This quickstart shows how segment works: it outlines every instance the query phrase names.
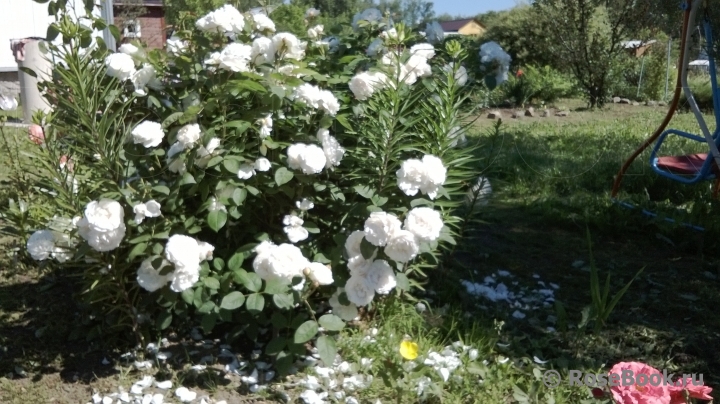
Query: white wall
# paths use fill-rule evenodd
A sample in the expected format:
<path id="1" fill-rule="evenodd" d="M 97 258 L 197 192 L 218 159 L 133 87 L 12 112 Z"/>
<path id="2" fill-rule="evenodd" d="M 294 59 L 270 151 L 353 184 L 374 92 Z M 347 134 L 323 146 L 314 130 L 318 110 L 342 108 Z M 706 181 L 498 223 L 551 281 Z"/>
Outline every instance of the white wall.
<path id="1" fill-rule="evenodd" d="M 0 72 L 7 71 L 17 71 L 17 65 L 9 43 L 13 39 L 21 39 L 29 37 L 45 37 L 50 23 L 54 22 L 54 16 L 49 16 L 47 11 L 48 3 L 40 4 L 32 0 L 0 0 Z M 83 0 L 68 0 L 67 10 L 71 10 L 74 6 L 78 16 L 85 16 Z M 100 16 L 100 11 L 97 7 L 93 14 Z M 101 32 L 96 32 L 96 35 L 101 36 Z M 56 41 L 60 43 L 60 38 Z"/>
<path id="2" fill-rule="evenodd" d="M 47 11 L 48 4 L 38 4 L 31 0 L 0 0 L 0 71 L 17 71 L 17 65 L 11 50 L 10 43 L 10 39 L 20 39 L 28 37 L 45 37 L 48 25 L 52 20 Z"/>

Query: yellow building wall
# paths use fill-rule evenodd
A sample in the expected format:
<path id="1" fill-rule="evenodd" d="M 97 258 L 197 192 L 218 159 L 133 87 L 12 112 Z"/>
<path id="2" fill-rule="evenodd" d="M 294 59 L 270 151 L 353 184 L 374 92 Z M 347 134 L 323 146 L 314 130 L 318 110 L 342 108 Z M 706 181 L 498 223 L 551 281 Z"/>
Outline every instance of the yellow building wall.
<path id="1" fill-rule="evenodd" d="M 462 35 L 479 36 L 483 35 L 486 30 L 483 26 L 473 21 L 471 21 L 460 29 L 458 33 Z"/>

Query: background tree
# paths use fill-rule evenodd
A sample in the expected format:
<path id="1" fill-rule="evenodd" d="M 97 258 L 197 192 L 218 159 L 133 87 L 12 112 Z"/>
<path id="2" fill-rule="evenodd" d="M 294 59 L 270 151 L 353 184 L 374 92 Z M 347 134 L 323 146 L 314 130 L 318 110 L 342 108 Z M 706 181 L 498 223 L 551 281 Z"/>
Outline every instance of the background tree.
<path id="1" fill-rule="evenodd" d="M 433 2 L 421 0 L 380 0 L 377 7 L 385 13 L 389 13 L 395 22 L 402 22 L 409 26 L 413 27 L 424 24 L 432 20 L 435 14 Z"/>
<path id="2" fill-rule="evenodd" d="M 533 6 L 538 15 L 548 27 L 544 34 L 554 45 L 550 47 L 551 56 L 565 64 L 575 77 L 585 92 L 590 107 L 603 106 L 610 88 L 610 72 L 625 50 L 622 42 L 634 39 L 643 40 L 648 38 L 636 38 L 640 28 L 647 25 L 652 0 L 536 0 Z"/>

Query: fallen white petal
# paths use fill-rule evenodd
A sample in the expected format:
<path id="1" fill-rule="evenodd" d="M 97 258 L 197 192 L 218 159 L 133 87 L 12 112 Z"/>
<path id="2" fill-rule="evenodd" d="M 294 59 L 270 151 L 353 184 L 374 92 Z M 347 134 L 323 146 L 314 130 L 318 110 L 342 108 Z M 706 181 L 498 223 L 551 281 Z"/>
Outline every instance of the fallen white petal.
<path id="1" fill-rule="evenodd" d="M 533 357 L 535 363 L 541 364 L 545 364 L 546 363 L 550 361 L 548 360 L 544 361 L 540 359 L 536 356 Z"/>
<path id="2" fill-rule="evenodd" d="M 170 380 L 165 380 L 167 381 L 157 382 L 155 383 L 156 387 L 160 389 L 166 390 L 171 388 L 172 386 L 172 381 Z"/>
<path id="3" fill-rule="evenodd" d="M 193 400 L 197 397 L 197 393 L 189 390 L 188 389 L 184 387 L 180 387 L 175 391 L 175 395 L 183 402 L 189 402 Z"/>

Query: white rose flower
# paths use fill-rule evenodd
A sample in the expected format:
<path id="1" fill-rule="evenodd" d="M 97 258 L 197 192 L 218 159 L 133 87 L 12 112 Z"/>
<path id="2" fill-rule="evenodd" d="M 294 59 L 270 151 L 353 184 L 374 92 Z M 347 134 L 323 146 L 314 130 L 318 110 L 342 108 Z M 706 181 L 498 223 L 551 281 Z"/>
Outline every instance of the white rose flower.
<path id="1" fill-rule="evenodd" d="M 273 44 L 279 56 L 286 59 L 302 60 L 305 56 L 306 43 L 301 41 L 294 35 L 290 33 L 282 32 L 274 35 L 272 39 Z"/>
<path id="2" fill-rule="evenodd" d="M 313 8 L 310 8 L 306 10 L 305 17 L 306 19 L 318 17 L 320 13 L 321 12 L 317 9 Z"/>
<path id="3" fill-rule="evenodd" d="M 181 175 L 185 173 L 187 169 L 186 165 L 184 161 L 180 159 L 177 159 L 173 161 L 168 165 L 169 172 L 170 171 L 174 173 L 181 174 Z"/>
<path id="4" fill-rule="evenodd" d="M 302 254 L 301 250 L 292 244 L 287 244 L 275 245 L 271 242 L 265 241 L 255 248 L 257 255 L 253 263 L 253 268 L 260 278 L 265 280 L 278 279 L 282 279 L 290 281 L 295 277 L 302 276 L 305 268 L 309 267 L 310 263 Z"/>
<path id="5" fill-rule="evenodd" d="M 308 29 L 307 33 L 309 38 L 313 40 L 316 40 L 322 37 L 322 35 L 324 32 L 324 26 L 322 25 L 317 25 L 313 27 Z"/>
<path id="6" fill-rule="evenodd" d="M 220 146 L 220 138 L 211 138 L 206 146 L 201 146 L 197 149 L 196 153 L 196 157 L 195 164 L 199 167 L 206 167 L 209 162 L 212 158 L 216 149 Z"/>
<path id="7" fill-rule="evenodd" d="M 314 203 L 306 198 L 304 198 L 300 201 L 296 201 L 296 207 L 302 211 L 306 211 L 311 209 L 314 207 Z"/>
<path id="8" fill-rule="evenodd" d="M 147 148 L 158 146 L 162 141 L 165 135 L 164 131 L 161 124 L 153 121 L 143 121 L 132 130 L 131 135 L 135 144 L 141 144 Z"/>
<path id="9" fill-rule="evenodd" d="M 125 43 L 118 48 L 118 52 L 131 56 L 138 65 L 145 59 L 146 55 L 143 49 L 129 43 Z"/>
<path id="10" fill-rule="evenodd" d="M 397 171 L 398 183 L 400 189 L 408 196 L 413 196 L 417 194 L 424 181 L 426 176 L 424 163 L 417 159 L 410 159 L 403 162 L 400 169 Z"/>
<path id="11" fill-rule="evenodd" d="M 210 203 L 208 208 L 210 212 L 219 211 L 227 212 L 227 210 L 225 206 L 214 197 L 210 197 Z"/>
<path id="12" fill-rule="evenodd" d="M 437 21 L 434 21 L 426 24 L 425 34 L 425 38 L 431 43 L 439 43 L 443 41 L 445 37 L 445 33 L 441 26 Z"/>
<path id="13" fill-rule="evenodd" d="M 270 170 L 272 166 L 270 162 L 267 158 L 259 158 L 255 161 L 254 165 L 254 169 L 261 172 L 265 172 Z"/>
<path id="14" fill-rule="evenodd" d="M 148 258 L 142 262 L 137 272 L 137 282 L 142 288 L 150 292 L 153 292 L 162 288 L 168 283 L 169 279 L 168 275 L 161 275 L 161 270 L 166 266 L 170 265 L 169 261 L 163 260 L 159 268 L 155 269 L 152 265 L 153 258 Z"/>
<path id="15" fill-rule="evenodd" d="M 355 256 L 348 259 L 347 265 L 351 276 L 366 276 L 373 262 L 377 255 L 377 251 L 375 251 L 370 259 L 366 259 L 361 255 Z"/>
<path id="16" fill-rule="evenodd" d="M 431 67 L 428 63 L 426 58 L 421 55 L 412 55 L 405 64 L 405 67 L 409 73 L 410 72 L 418 77 L 428 77 L 432 75 Z"/>
<path id="17" fill-rule="evenodd" d="M 372 288 L 374 288 L 375 292 L 379 294 L 387 294 L 397 286 L 395 273 L 387 261 L 383 260 L 376 260 L 371 265 L 366 276 L 366 283 Z"/>
<path id="18" fill-rule="evenodd" d="M 436 198 L 439 187 L 443 185 L 446 179 L 447 170 L 444 166 L 441 159 L 435 156 L 429 155 L 425 155 L 422 161 L 425 168 L 426 177 L 419 190 L 432 199 Z"/>
<path id="19" fill-rule="evenodd" d="M 331 91 L 327 90 L 321 90 L 319 96 L 319 105 L 320 109 L 324 111 L 328 114 L 332 116 L 336 115 L 340 108 L 339 102 L 335 96 Z"/>
<path id="20" fill-rule="evenodd" d="M 433 45 L 428 43 L 420 43 L 411 47 L 410 52 L 413 55 L 417 55 L 423 57 L 427 60 L 432 59 L 435 55 L 435 49 Z"/>
<path id="21" fill-rule="evenodd" d="M 365 239 L 372 244 L 379 247 L 384 246 L 396 231 L 400 230 L 402 225 L 398 218 L 395 215 L 384 212 L 372 212 L 369 217 L 365 222 L 364 227 Z"/>
<path id="22" fill-rule="evenodd" d="M 122 206 L 117 202 L 113 200 L 104 198 L 97 201 L 92 201 L 86 205 L 84 217 L 78 223 L 78 233 L 94 249 L 101 252 L 113 250 L 119 246 L 125 235 L 126 228 L 124 221 L 124 212 Z"/>
<path id="23" fill-rule="evenodd" d="M 346 240 L 344 247 L 348 257 L 352 258 L 353 257 L 361 256 L 362 258 L 361 245 L 362 241 L 365 236 L 365 231 L 357 230 L 352 232 Z"/>
<path id="24" fill-rule="evenodd" d="M 255 175 L 254 165 L 248 164 L 242 164 L 239 168 L 237 175 L 239 179 L 241 179 L 245 180 L 249 179 L 254 175 Z"/>
<path id="25" fill-rule="evenodd" d="M 252 57 L 252 46 L 234 42 L 227 45 L 220 54 L 219 59 L 220 60 L 219 67 L 222 69 L 229 70 L 235 72 L 245 72 L 250 71 L 249 63 Z"/>
<path id="26" fill-rule="evenodd" d="M 179 55 L 185 51 L 189 44 L 178 37 L 173 35 L 166 41 L 167 51 L 171 54 L 175 56 Z"/>
<path id="27" fill-rule="evenodd" d="M 383 89 L 388 81 L 387 75 L 379 72 L 363 72 L 354 76 L 349 83 L 349 87 L 355 97 L 361 101 L 365 100 L 371 97 L 375 91 Z"/>
<path id="28" fill-rule="evenodd" d="M 275 60 L 276 49 L 272 40 L 272 39 L 265 37 L 259 37 L 254 39 L 252 44 L 251 59 L 254 64 L 257 65 L 269 63 L 273 63 Z M 270 123 L 269 127 L 272 127 L 272 123 Z"/>
<path id="29" fill-rule="evenodd" d="M 394 28 L 390 28 L 380 33 L 379 37 L 384 39 L 388 39 L 395 40 L 398 38 L 398 34 L 396 29 Z"/>
<path id="30" fill-rule="evenodd" d="M 334 137 L 329 134 L 329 130 L 323 128 L 318 131 L 317 136 L 321 142 L 326 159 L 325 168 L 330 168 L 334 166 L 338 166 L 344 155 L 345 150 Z"/>
<path id="31" fill-rule="evenodd" d="M 200 261 L 209 261 L 213 259 L 213 254 L 215 247 L 209 243 L 196 240 L 200 252 L 199 257 Z"/>
<path id="32" fill-rule="evenodd" d="M 309 107 L 316 109 L 320 108 L 320 104 L 319 104 L 321 96 L 320 95 L 321 91 L 319 88 L 308 83 L 304 83 L 299 86 L 295 88 L 292 98 L 297 100 L 303 103 Z"/>
<path id="33" fill-rule="evenodd" d="M 174 234 L 167 241 L 165 248 L 165 258 L 177 267 L 184 267 L 191 268 L 198 267 L 200 263 L 201 250 L 196 239 L 185 235 Z"/>
<path id="34" fill-rule="evenodd" d="M 255 30 L 261 32 L 269 31 L 270 32 L 275 32 L 275 25 L 273 21 L 266 15 L 261 13 L 257 13 L 252 15 Z"/>
<path id="35" fill-rule="evenodd" d="M 182 147 L 181 151 L 185 148 L 191 147 L 201 138 L 202 132 L 198 124 L 187 124 L 180 129 L 177 134 L 177 141 Z"/>
<path id="36" fill-rule="evenodd" d="M 196 22 L 196 26 L 201 30 L 207 32 L 232 33 L 241 34 L 245 24 L 244 19 L 241 13 L 231 5 L 227 4 L 222 7 L 205 15 Z"/>
<path id="37" fill-rule="evenodd" d="M 320 285 L 330 285 L 334 282 L 331 269 L 330 267 L 326 265 L 321 263 L 313 262 L 308 266 L 309 272 L 309 278 Z"/>
<path id="38" fill-rule="evenodd" d="M 349 301 L 357 306 L 365 306 L 372 302 L 375 294 L 374 287 L 370 285 L 365 277 L 352 275 L 347 281 L 345 287 L 345 292 Z"/>
<path id="39" fill-rule="evenodd" d="M 37 261 L 42 261 L 48 259 L 51 255 L 55 246 L 55 238 L 52 232 L 48 230 L 40 230 L 33 233 L 28 239 L 26 244 L 28 252 L 33 259 Z"/>
<path id="40" fill-rule="evenodd" d="M 406 230 L 399 230 L 394 233 L 385 246 L 384 251 L 388 257 L 397 262 L 404 263 L 409 261 L 416 257 L 419 251 L 419 247 L 414 233 Z"/>
<path id="41" fill-rule="evenodd" d="M 194 286 L 199 280 L 199 273 L 200 267 L 197 265 L 192 267 L 178 266 L 176 264 L 175 270 L 170 275 L 170 289 L 175 292 L 179 293 Z"/>
<path id="42" fill-rule="evenodd" d="M 415 235 L 419 240 L 429 242 L 436 240 L 440 237 L 440 233 L 444 226 L 444 224 L 440 213 L 428 207 L 417 207 L 409 211 L 404 223 L 405 229 Z"/>
<path id="43" fill-rule="evenodd" d="M 140 224 L 147 216 L 148 218 L 157 217 L 161 215 L 160 207 L 161 208 L 160 204 L 154 200 L 150 200 L 144 203 L 140 203 L 134 206 L 133 210 L 135 214 L 135 223 Z"/>
<path id="44" fill-rule="evenodd" d="M 107 56 L 105 60 L 105 64 L 107 68 L 107 75 L 118 79 L 121 81 L 125 81 L 131 78 L 135 72 L 135 63 L 132 57 L 123 53 L 114 53 Z"/>
<path id="45" fill-rule="evenodd" d="M 205 58 L 204 63 L 206 65 L 212 66 L 216 66 L 220 64 L 221 62 L 221 53 L 219 52 L 214 52 Z"/>
<path id="46" fill-rule="evenodd" d="M 136 71 L 131 78 L 131 80 L 135 88 L 135 94 L 138 96 L 147 96 L 147 87 L 155 89 L 162 89 L 162 84 L 156 77 L 156 69 L 151 65 L 145 64 L 142 68 Z"/>
<path id="47" fill-rule="evenodd" d="M 11 111 L 17 109 L 18 105 L 18 103 L 15 97 L 3 95 L 4 94 L 0 94 L 0 110 L 9 111 Z"/>
<path id="48" fill-rule="evenodd" d="M 359 315 L 358 310 L 355 304 L 350 302 L 348 306 L 340 304 L 339 298 L 340 294 L 344 292 L 344 288 L 338 288 L 334 294 L 331 297 L 328 302 L 332 308 L 332 312 L 339 317 L 345 321 L 352 321 Z"/>
<path id="49" fill-rule="evenodd" d="M 261 140 L 271 135 L 273 124 L 272 114 L 268 114 L 263 118 L 257 120 L 256 123 L 261 126 L 259 133 Z"/>
<path id="50" fill-rule="evenodd" d="M 309 234 L 308 230 L 303 227 L 302 226 L 304 222 L 301 218 L 295 215 L 286 215 L 283 220 L 283 224 L 285 224 L 284 231 L 287 235 L 290 242 L 294 244 L 300 241 L 304 240 L 308 238 Z"/>
<path id="51" fill-rule="evenodd" d="M 327 161 L 324 151 L 319 147 L 315 145 L 308 145 L 299 143 L 289 146 L 287 150 L 288 160 L 288 165 L 291 169 L 300 170 L 306 174 L 315 174 L 320 173 L 325 166 Z"/>

